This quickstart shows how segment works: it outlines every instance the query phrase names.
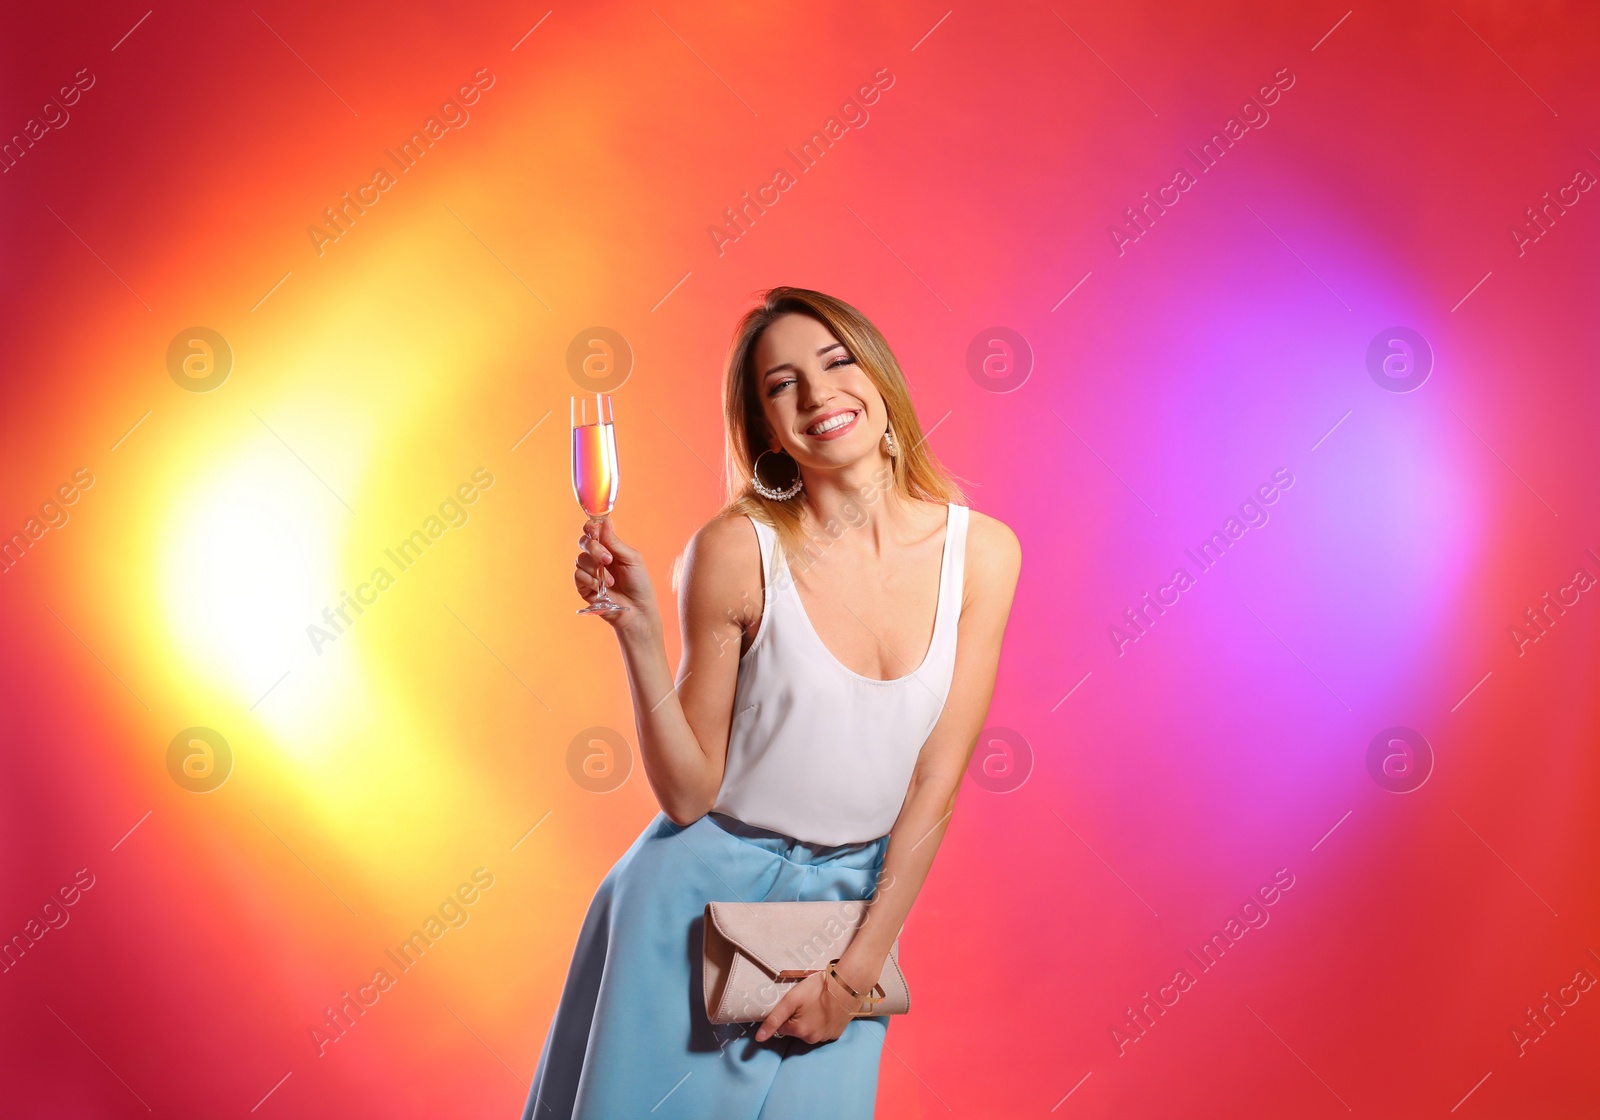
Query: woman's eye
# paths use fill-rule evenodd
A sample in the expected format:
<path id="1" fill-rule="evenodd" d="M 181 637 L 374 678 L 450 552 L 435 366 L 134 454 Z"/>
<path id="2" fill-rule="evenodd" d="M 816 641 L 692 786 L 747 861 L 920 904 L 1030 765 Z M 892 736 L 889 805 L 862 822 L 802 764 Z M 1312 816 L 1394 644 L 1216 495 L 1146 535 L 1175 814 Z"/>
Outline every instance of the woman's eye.
<path id="1" fill-rule="evenodd" d="M 766 390 L 769 397 L 774 396 L 788 385 L 794 384 L 796 379 L 792 378 L 786 378 L 770 384 Z M 844 355 L 832 360 L 825 365 L 825 370 L 832 370 L 845 365 L 855 364 L 856 359 L 848 355 Z"/>

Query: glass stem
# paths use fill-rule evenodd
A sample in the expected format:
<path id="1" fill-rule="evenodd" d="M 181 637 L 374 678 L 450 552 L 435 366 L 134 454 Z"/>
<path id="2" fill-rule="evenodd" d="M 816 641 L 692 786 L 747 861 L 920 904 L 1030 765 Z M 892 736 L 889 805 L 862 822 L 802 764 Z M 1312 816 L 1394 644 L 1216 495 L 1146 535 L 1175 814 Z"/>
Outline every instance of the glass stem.
<path id="1" fill-rule="evenodd" d="M 600 560 L 598 564 L 599 582 L 599 594 L 596 601 L 612 603 L 606 583 L 606 575 L 608 563 Z M 597 540 L 599 533 L 599 527 L 597 523 L 596 532 Z"/>

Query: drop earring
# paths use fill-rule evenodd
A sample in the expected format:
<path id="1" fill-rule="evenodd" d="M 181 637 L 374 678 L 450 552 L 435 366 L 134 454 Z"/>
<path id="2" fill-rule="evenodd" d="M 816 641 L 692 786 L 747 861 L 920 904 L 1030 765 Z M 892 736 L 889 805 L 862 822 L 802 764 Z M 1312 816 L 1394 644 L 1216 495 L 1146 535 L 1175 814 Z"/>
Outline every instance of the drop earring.
<path id="1" fill-rule="evenodd" d="M 764 455 L 775 453 L 770 449 L 761 453 L 752 465 L 751 485 L 758 494 L 770 500 L 782 501 L 791 499 L 800 493 L 804 486 L 803 477 L 799 474 L 798 463 L 795 467 L 796 471 L 794 480 L 788 487 L 776 489 L 765 484 L 759 477 L 759 464 Z M 786 451 L 781 453 L 787 455 Z"/>
<path id="2" fill-rule="evenodd" d="M 886 454 L 893 458 L 897 457 L 899 453 L 899 449 L 898 444 L 892 429 L 892 425 L 886 425 L 886 429 L 882 440 Z"/>

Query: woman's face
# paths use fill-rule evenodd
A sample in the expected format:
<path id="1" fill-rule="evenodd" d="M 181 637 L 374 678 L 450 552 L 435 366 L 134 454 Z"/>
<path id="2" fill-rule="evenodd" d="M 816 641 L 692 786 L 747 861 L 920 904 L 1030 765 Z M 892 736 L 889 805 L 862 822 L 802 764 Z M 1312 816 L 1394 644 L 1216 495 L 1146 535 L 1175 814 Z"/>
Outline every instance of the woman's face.
<path id="1" fill-rule="evenodd" d="M 754 350 L 755 388 L 775 443 L 802 464 L 818 467 L 841 467 L 876 453 L 887 424 L 887 407 L 878 389 L 842 342 L 835 338 L 827 326 L 806 314 L 788 313 L 774 320 L 764 331 Z"/>

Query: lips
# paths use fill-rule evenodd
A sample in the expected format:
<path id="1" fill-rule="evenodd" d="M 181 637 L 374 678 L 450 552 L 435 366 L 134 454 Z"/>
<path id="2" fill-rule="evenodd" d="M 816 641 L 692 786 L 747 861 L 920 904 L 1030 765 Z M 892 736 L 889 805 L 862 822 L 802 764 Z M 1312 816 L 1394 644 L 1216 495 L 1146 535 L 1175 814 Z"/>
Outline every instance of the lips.
<path id="1" fill-rule="evenodd" d="M 827 440 L 837 438 L 850 431 L 859 420 L 862 411 L 857 409 L 836 409 L 819 418 L 805 429 L 805 434 L 814 439 Z"/>

